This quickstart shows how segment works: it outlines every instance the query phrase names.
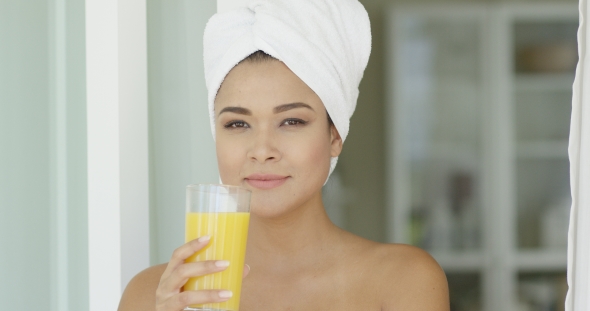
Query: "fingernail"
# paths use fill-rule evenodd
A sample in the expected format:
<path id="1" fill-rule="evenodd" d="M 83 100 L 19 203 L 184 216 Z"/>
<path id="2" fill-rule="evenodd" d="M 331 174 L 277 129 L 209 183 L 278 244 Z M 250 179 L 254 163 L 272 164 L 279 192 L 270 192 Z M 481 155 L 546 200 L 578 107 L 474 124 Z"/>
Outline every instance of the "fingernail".
<path id="1" fill-rule="evenodd" d="M 251 269 L 251 268 L 248 264 L 244 264 L 248 267 L 249 272 Z"/>
<path id="2" fill-rule="evenodd" d="M 227 290 L 222 290 L 224 291 L 220 291 L 218 294 L 220 298 L 231 298 L 233 294 L 232 292 Z"/>
<path id="3" fill-rule="evenodd" d="M 215 264 L 218 267 L 228 267 L 230 264 L 230 262 L 225 260 L 218 260 L 220 261 L 216 261 Z"/>
<path id="4" fill-rule="evenodd" d="M 210 240 L 210 236 L 208 235 L 204 235 L 206 236 L 203 236 L 199 238 L 198 239 L 199 242 L 206 242 Z"/>

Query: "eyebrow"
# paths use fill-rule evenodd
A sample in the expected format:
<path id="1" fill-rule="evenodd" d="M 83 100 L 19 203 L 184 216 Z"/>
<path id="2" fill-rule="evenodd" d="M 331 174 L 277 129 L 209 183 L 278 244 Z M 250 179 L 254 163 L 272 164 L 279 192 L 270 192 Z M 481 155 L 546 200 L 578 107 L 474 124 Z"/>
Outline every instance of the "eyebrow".
<path id="1" fill-rule="evenodd" d="M 306 108 L 311 110 L 314 111 L 314 109 L 310 106 L 307 104 L 299 102 L 295 102 L 297 103 L 290 103 L 281 105 L 274 108 L 273 111 L 275 114 L 278 113 L 284 112 L 292 109 L 301 108 Z"/>
<path id="2" fill-rule="evenodd" d="M 275 114 L 279 113 L 298 108 L 306 108 L 311 110 L 314 111 L 312 107 L 307 104 L 299 102 L 295 102 L 297 103 L 291 103 L 280 105 L 272 109 Z M 231 107 L 226 107 L 221 110 L 219 114 L 220 115 L 225 112 L 230 112 L 243 115 L 251 116 L 253 114 L 252 113 L 249 109 L 241 107 L 233 107 L 229 106 Z"/>
<path id="3" fill-rule="evenodd" d="M 219 114 L 220 115 L 225 112 L 230 112 L 238 114 L 247 115 L 249 116 L 252 115 L 252 112 L 248 109 L 241 107 L 226 107 L 222 109 Z"/>

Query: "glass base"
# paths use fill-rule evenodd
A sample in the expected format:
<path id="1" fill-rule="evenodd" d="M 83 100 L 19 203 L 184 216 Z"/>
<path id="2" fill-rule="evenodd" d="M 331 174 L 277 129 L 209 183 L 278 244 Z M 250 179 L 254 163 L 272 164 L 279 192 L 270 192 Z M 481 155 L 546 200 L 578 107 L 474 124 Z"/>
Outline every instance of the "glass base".
<path id="1" fill-rule="evenodd" d="M 197 308 L 191 307 L 187 307 L 183 310 L 186 311 L 230 311 L 232 310 L 218 309 L 209 308 L 201 307 L 195 307 Z"/>

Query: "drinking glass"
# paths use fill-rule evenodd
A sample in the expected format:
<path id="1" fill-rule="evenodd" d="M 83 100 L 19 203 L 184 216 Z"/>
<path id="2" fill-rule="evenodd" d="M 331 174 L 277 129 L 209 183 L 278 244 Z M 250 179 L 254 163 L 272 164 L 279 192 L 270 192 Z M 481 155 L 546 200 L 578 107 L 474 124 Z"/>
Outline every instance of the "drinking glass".
<path id="1" fill-rule="evenodd" d="M 215 260 L 226 260 L 230 262 L 230 266 L 224 271 L 198 277 L 190 278 L 184 286 L 184 290 L 202 290 L 221 289 L 233 291 L 233 296 L 224 302 L 189 306 L 184 310 L 231 311 L 238 311 L 239 307 L 246 246 L 250 214 L 250 191 L 241 187 L 233 186 L 209 184 L 187 185 L 186 212 L 186 242 L 207 235 L 211 236 L 210 243 L 185 261 L 189 262 Z"/>

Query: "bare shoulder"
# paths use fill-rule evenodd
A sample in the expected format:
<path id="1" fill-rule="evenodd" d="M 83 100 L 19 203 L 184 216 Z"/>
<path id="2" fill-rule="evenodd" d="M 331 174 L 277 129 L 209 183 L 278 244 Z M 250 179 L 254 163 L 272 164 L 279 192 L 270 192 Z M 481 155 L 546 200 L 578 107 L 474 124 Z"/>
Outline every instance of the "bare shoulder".
<path id="1" fill-rule="evenodd" d="M 137 310 L 146 311 L 155 310 L 155 296 L 161 276 L 166 268 L 166 264 L 163 264 L 150 267 L 137 274 L 128 284 L 122 296 L 119 306 L 118 311 L 133 311 Z"/>
<path id="2" fill-rule="evenodd" d="M 381 244 L 373 245 L 374 263 L 379 269 L 380 273 L 377 279 L 381 284 L 381 288 L 387 289 L 383 294 L 383 305 L 382 310 L 432 310 L 449 311 L 449 300 L 448 285 L 445 273 L 432 256 L 422 249 L 413 246 L 401 244 Z"/>
<path id="3" fill-rule="evenodd" d="M 422 249 L 410 245 L 400 244 L 387 244 L 374 242 L 357 236 L 351 233 L 343 233 L 343 243 L 349 251 L 347 258 L 350 258 L 348 267 L 349 271 L 360 264 L 363 273 L 357 274 L 363 277 L 356 282 L 363 284 L 365 288 L 370 288 L 370 293 L 378 293 L 375 298 L 380 305 L 382 311 L 396 310 L 413 311 L 423 310 L 438 311 L 450 311 L 448 285 L 445 273 L 432 256 Z"/>

